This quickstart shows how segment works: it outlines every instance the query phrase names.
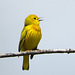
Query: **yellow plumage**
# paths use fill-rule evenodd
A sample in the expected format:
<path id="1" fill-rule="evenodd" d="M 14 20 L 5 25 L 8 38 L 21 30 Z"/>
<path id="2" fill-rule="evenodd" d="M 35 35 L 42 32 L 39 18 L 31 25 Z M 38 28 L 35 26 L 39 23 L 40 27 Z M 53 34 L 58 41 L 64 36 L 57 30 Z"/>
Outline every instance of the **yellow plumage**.
<path id="1" fill-rule="evenodd" d="M 19 51 L 21 51 L 32 50 L 37 49 L 38 44 L 40 41 L 42 34 L 41 35 L 41 30 L 39 24 L 41 20 L 38 19 L 40 18 L 35 15 L 29 15 L 25 20 L 25 25 L 22 31 L 19 45 Z M 25 55 L 24 57 L 23 55 L 23 68 L 21 69 L 25 70 L 29 70 L 29 55 Z M 31 55 L 31 59 L 33 56 L 34 55 Z"/>

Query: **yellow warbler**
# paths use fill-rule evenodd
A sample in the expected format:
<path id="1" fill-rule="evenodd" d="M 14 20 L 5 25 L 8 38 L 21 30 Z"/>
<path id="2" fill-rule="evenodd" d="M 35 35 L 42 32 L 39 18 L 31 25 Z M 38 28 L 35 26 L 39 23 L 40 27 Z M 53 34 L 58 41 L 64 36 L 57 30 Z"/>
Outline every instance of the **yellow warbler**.
<path id="1" fill-rule="evenodd" d="M 33 50 L 37 49 L 38 43 L 39 43 L 42 36 L 41 30 L 39 25 L 40 21 L 42 21 L 40 18 L 33 14 L 31 15 L 29 15 L 25 20 L 25 25 L 21 33 L 21 36 L 19 44 L 19 51 Z M 25 70 L 29 70 L 29 55 L 24 55 L 23 58 L 23 65 L 22 69 Z M 32 54 L 30 58 L 31 58 L 32 60 L 33 56 Z"/>

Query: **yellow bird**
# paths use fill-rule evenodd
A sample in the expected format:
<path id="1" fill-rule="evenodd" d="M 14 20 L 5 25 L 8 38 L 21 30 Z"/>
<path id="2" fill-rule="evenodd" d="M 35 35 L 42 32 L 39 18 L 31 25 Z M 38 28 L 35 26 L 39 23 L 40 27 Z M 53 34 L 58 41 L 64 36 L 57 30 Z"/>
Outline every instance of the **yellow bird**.
<path id="1" fill-rule="evenodd" d="M 39 25 L 40 21 L 42 21 L 40 18 L 33 14 L 29 15 L 25 20 L 25 25 L 21 33 L 21 36 L 19 44 L 19 53 L 21 51 L 32 50 L 36 50 L 38 45 L 40 41 L 42 36 L 41 29 Z M 29 70 L 29 55 L 24 55 L 23 58 L 23 65 L 22 69 L 25 70 Z M 33 56 L 32 54 L 30 58 L 31 58 L 32 60 Z"/>

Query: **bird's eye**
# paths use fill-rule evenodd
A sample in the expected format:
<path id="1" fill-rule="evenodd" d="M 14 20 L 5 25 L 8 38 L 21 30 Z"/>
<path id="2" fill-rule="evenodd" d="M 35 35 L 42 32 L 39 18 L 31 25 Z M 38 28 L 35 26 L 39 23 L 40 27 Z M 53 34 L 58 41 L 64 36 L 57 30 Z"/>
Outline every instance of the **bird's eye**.
<path id="1" fill-rule="evenodd" d="M 35 17 L 34 19 L 36 19 Z"/>

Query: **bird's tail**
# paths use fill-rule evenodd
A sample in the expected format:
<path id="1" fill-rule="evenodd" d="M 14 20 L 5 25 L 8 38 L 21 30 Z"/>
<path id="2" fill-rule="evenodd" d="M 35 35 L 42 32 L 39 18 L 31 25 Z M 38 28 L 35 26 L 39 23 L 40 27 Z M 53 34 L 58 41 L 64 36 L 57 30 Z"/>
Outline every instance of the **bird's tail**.
<path id="1" fill-rule="evenodd" d="M 22 69 L 25 70 L 29 70 L 29 55 L 25 55 L 24 57 L 23 55 L 23 65 Z"/>

